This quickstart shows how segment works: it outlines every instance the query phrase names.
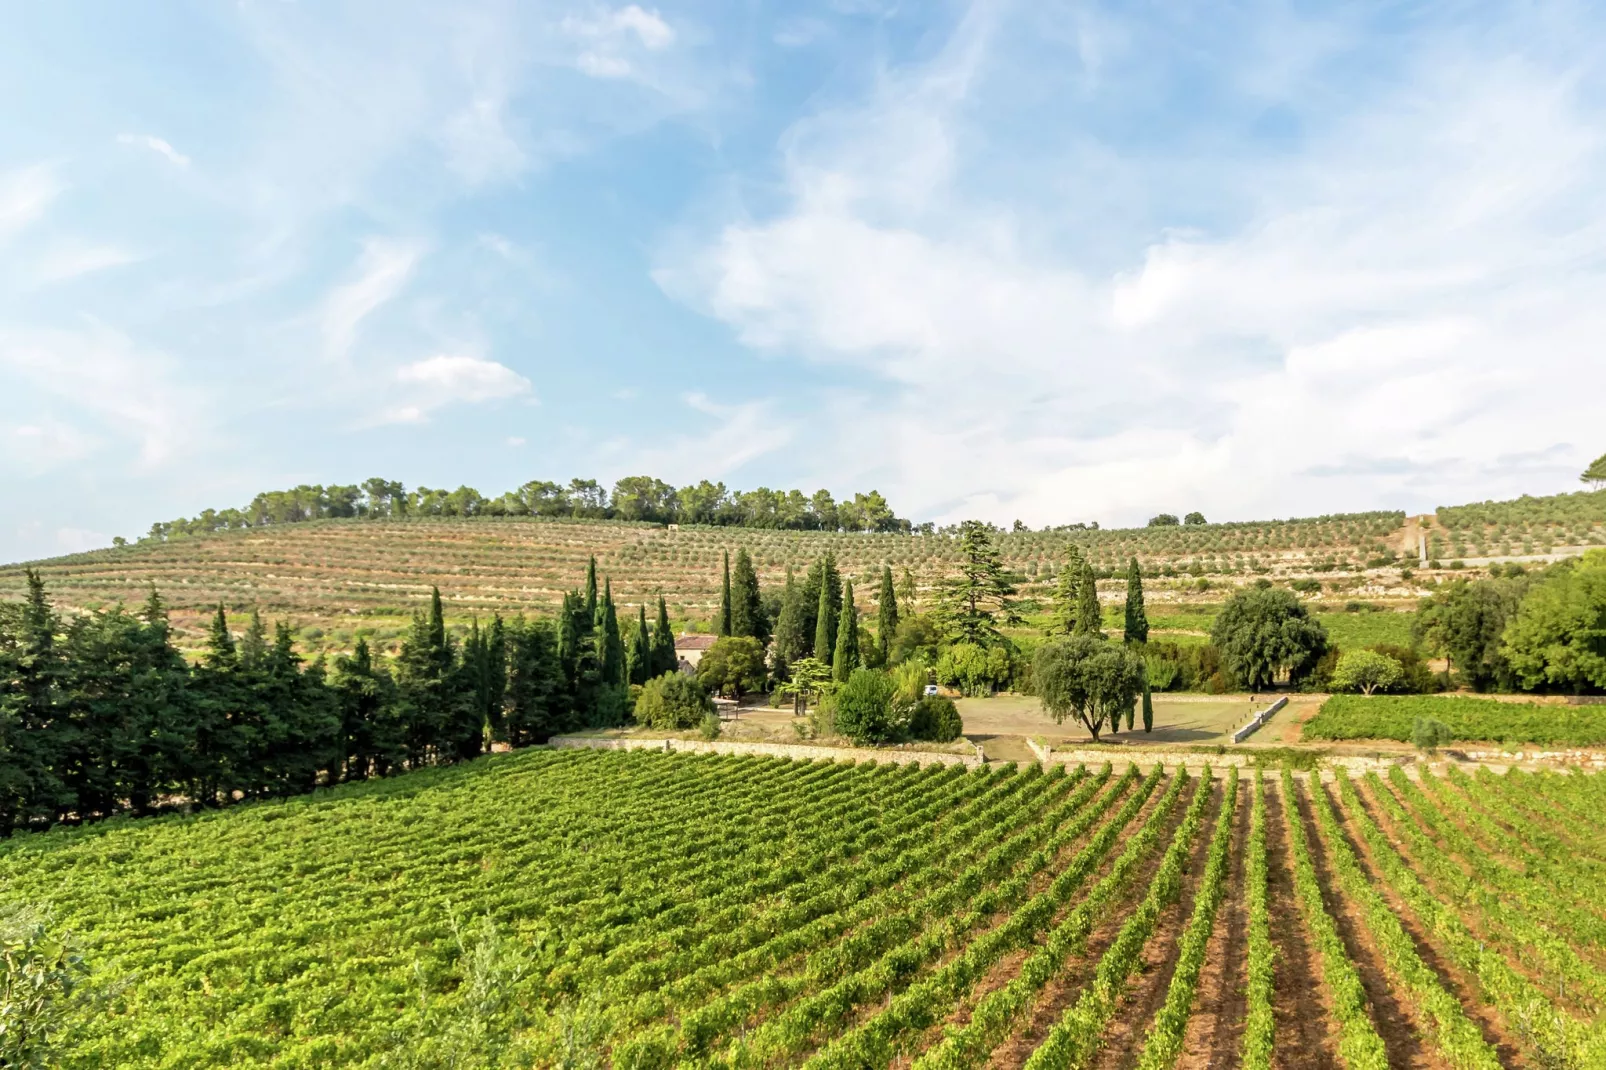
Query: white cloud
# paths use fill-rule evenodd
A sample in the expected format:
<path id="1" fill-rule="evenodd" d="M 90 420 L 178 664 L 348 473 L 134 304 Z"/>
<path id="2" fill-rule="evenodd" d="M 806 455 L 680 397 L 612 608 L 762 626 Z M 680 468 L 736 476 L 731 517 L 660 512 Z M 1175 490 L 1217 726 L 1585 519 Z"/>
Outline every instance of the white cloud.
<path id="1" fill-rule="evenodd" d="M 42 164 L 22 168 L 0 175 L 0 241 L 42 217 L 63 188 L 55 176 L 54 168 Z"/>
<path id="2" fill-rule="evenodd" d="M 192 162 L 189 157 L 176 151 L 170 143 L 164 139 L 150 135 L 125 134 L 118 135 L 117 141 L 122 144 L 142 146 L 158 153 L 180 168 L 188 168 Z"/>
<path id="3" fill-rule="evenodd" d="M 1247 517 L 1401 504 L 1418 509 L 1501 494 L 1569 489 L 1573 467 L 1599 451 L 1581 430 L 1598 425 L 1606 374 L 1598 343 L 1606 328 L 1606 118 L 1563 68 L 1428 54 L 1375 104 L 1310 129 L 1300 154 L 1246 157 L 1240 165 L 1149 156 L 1128 172 L 1118 149 L 1079 129 L 1032 168 L 1048 173 L 1111 172 L 1107 188 L 998 203 L 983 163 L 998 154 L 977 90 L 1011 61 L 989 52 L 990 26 L 969 21 L 927 66 L 887 72 L 868 101 L 804 118 L 781 141 L 787 202 L 779 212 L 725 222 L 689 255 L 670 249 L 654 274 L 665 290 L 727 322 L 748 346 L 860 371 L 862 387 L 842 392 L 820 433 L 838 473 L 864 469 L 908 512 L 1046 523 L 1078 518 L 1135 523 L 1161 508 Z M 1244 206 L 1206 230 L 1170 229 L 1171 219 L 1211 202 Z M 1146 177 L 1158 168 L 1191 176 L 1180 213 Z M 1099 57 L 1102 78 L 1127 58 L 1114 48 Z"/>
<path id="4" fill-rule="evenodd" d="M 32 274 L 37 281 L 49 283 L 63 281 L 84 275 L 137 262 L 144 258 L 140 254 L 113 245 L 89 245 L 68 241 L 64 241 L 48 249 L 35 264 Z"/>
<path id="5" fill-rule="evenodd" d="M 444 135 L 450 168 L 474 186 L 515 176 L 527 167 L 528 157 L 516 138 L 509 131 L 505 100 L 497 96 L 478 96 L 448 121 Z"/>
<path id="6" fill-rule="evenodd" d="M 623 58 L 601 54 L 591 51 L 580 53 L 576 60 L 577 67 L 584 73 L 596 78 L 609 79 L 617 79 L 629 77 L 633 72 L 631 64 Z"/>
<path id="7" fill-rule="evenodd" d="M 10 371 L 42 394 L 54 396 L 60 404 L 75 407 L 92 419 L 97 430 L 115 432 L 137 444 L 139 466 L 147 468 L 169 462 L 203 428 L 206 406 L 193 388 L 174 383 L 175 363 L 166 354 L 141 348 L 121 332 L 94 323 L 75 331 L 44 329 L 0 330 L 0 371 Z M 70 433 L 40 425 L 40 440 L 70 441 Z"/>
<path id="8" fill-rule="evenodd" d="M 676 39 L 675 31 L 656 10 L 646 10 L 634 4 L 586 17 L 571 16 L 562 20 L 561 27 L 571 35 L 590 43 L 575 59 L 576 66 L 585 74 L 602 79 L 620 79 L 634 76 L 637 72 L 626 53 L 641 51 L 657 52 L 668 48 Z"/>
<path id="9" fill-rule="evenodd" d="M 508 447 L 515 448 L 522 447 L 527 444 L 527 440 L 523 437 L 517 436 L 510 436 L 505 439 L 505 443 Z"/>
<path id="10" fill-rule="evenodd" d="M 366 241 L 356 267 L 356 277 L 332 290 L 323 304 L 322 327 L 326 355 L 335 358 L 345 358 L 355 341 L 358 326 L 371 313 L 395 297 L 406 283 L 421 254 L 417 246 L 403 242 L 372 238 Z"/>
<path id="11" fill-rule="evenodd" d="M 439 354 L 403 366 L 396 371 L 394 379 L 408 400 L 384 410 L 379 419 L 380 423 L 419 423 L 427 421 L 432 411 L 458 402 L 471 404 L 529 396 L 533 387 L 530 381 L 512 369 L 497 362 L 464 354 Z"/>

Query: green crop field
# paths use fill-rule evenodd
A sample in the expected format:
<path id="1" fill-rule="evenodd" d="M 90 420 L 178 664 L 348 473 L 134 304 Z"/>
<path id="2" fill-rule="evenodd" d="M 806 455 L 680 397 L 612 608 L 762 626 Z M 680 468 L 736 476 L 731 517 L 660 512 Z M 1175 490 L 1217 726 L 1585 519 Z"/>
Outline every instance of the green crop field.
<path id="1" fill-rule="evenodd" d="M 1606 746 L 1606 707 L 1522 703 L 1458 696 L 1333 695 L 1304 727 L 1305 738 L 1326 740 L 1371 739 L 1410 741 L 1416 718 L 1433 718 L 1448 726 L 1456 740 L 1572 746 Z"/>
<path id="2" fill-rule="evenodd" d="M 1498 1066 L 1599 1066 L 1606 1055 L 1606 974 L 1591 952 L 1606 902 L 1597 814 L 1606 792 L 1596 778 L 1540 776 L 1239 781 L 1237 773 L 895 766 L 635 752 L 531 751 L 192 817 L 120 820 L 0 843 L 0 882 L 7 898 L 47 903 L 82 942 L 103 997 L 71 1022 L 66 1068 L 618 1066 L 1172 1066 L 1303 1064 Z"/>

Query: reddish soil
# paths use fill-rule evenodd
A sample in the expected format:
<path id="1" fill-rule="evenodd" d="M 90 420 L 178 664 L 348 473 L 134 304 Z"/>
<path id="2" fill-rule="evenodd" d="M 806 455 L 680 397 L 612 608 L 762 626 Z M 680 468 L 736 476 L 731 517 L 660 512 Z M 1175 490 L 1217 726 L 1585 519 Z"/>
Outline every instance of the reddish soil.
<path id="1" fill-rule="evenodd" d="M 1321 979 L 1320 962 L 1302 918 L 1293 883 L 1292 860 L 1280 791 L 1268 783 L 1265 794 L 1265 821 L 1268 856 L 1268 908 L 1270 932 L 1276 952 L 1274 968 L 1273 1007 L 1275 1025 L 1273 1066 L 1279 1070 L 1339 1070 L 1337 1039 L 1329 993 Z"/>
<path id="2" fill-rule="evenodd" d="M 1378 889 L 1412 940 L 1418 954 L 1449 992 L 1457 998 L 1470 1018 L 1478 1025 L 1486 1041 L 1496 1048 L 1501 1065 L 1509 1067 L 1523 1067 L 1531 1064 L 1523 1057 L 1516 1036 L 1507 1030 L 1497 1014 L 1473 996 L 1481 989 L 1475 978 L 1454 966 L 1436 947 L 1418 918 L 1381 879 L 1370 847 L 1357 831 L 1354 815 L 1340 805 L 1338 809 L 1346 841 L 1356 853 L 1373 886 Z"/>
<path id="3" fill-rule="evenodd" d="M 1245 884 L 1245 870 L 1253 786 L 1253 774 L 1241 780 L 1226 893 L 1221 903 L 1200 975 L 1194 1010 L 1185 1033 L 1182 1053 L 1176 1066 L 1181 1070 L 1211 1070 L 1237 1063 L 1247 1009 L 1247 951 L 1248 905 Z"/>
<path id="4" fill-rule="evenodd" d="M 1066 962 L 1057 976 L 1046 985 L 1023 1023 L 994 1053 L 988 1065 L 994 1068 L 1019 1068 L 1042 1042 L 1067 1008 L 1072 1005 L 1095 974 L 1100 958 L 1114 941 L 1129 914 L 1118 902 L 1106 918 L 1091 931 L 1081 953 Z M 1138 868 L 1129 886 L 1133 891 L 1131 898 L 1147 887 L 1158 867 L 1170 838 L 1181 821 L 1194 789 L 1190 789 L 1178 802 L 1167 822 L 1160 842 Z"/>
<path id="5" fill-rule="evenodd" d="M 1373 1023 L 1385 1046 L 1391 1068 L 1419 1068 L 1423 1070 L 1450 1070 L 1450 1065 L 1430 1042 L 1415 1015 L 1413 1004 L 1408 993 L 1396 991 L 1390 980 L 1382 957 L 1365 926 L 1361 909 L 1341 893 L 1316 828 L 1308 799 L 1302 795 L 1296 800 L 1295 817 L 1303 822 L 1312 848 L 1312 859 L 1328 910 L 1334 920 L 1367 995 Z M 1310 790 L 1321 790 L 1319 780 L 1314 779 L 1306 786 Z"/>

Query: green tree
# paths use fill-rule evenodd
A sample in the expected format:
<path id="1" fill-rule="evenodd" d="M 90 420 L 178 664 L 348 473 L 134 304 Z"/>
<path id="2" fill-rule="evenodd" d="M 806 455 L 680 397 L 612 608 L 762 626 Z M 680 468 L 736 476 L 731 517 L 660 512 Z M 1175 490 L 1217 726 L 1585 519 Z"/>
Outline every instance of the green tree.
<path id="1" fill-rule="evenodd" d="M 859 745 L 887 743 L 896 738 L 899 726 L 894 715 L 895 682 L 889 674 L 880 670 L 855 669 L 841 685 L 835 695 L 837 731 Z"/>
<path id="2" fill-rule="evenodd" d="M 395 685 L 383 666 L 375 663 L 365 637 L 359 637 L 351 655 L 337 657 L 333 686 L 337 694 L 343 755 L 340 770 L 340 779 L 357 780 L 386 775 L 401 768 L 406 757 L 404 728 L 397 716 Z"/>
<path id="3" fill-rule="evenodd" d="M 740 548 L 737 553 L 733 570 L 730 575 L 730 634 L 754 638 L 762 645 L 766 645 L 770 637 L 770 628 L 763 604 L 757 575 L 747 548 Z"/>
<path id="4" fill-rule="evenodd" d="M 1054 599 L 1053 623 L 1049 630 L 1050 634 L 1075 634 L 1081 600 L 1081 588 L 1084 570 L 1084 561 L 1080 548 L 1073 543 L 1067 547 L 1067 560 L 1060 569 Z"/>
<path id="5" fill-rule="evenodd" d="M 18 904 L 0 905 L 0 1066 L 20 1070 L 45 1070 L 58 1065 L 68 1033 L 88 994 L 89 968 L 73 935 L 58 928 L 46 909 Z"/>
<path id="6" fill-rule="evenodd" d="M 774 655 L 778 666 L 784 669 L 809 656 L 813 637 L 805 632 L 805 621 L 808 615 L 803 604 L 803 590 L 796 581 L 792 569 L 788 568 L 786 582 L 782 595 L 780 612 L 776 622 L 774 638 Z"/>
<path id="7" fill-rule="evenodd" d="M 824 694 L 832 685 L 832 675 L 830 667 L 818 659 L 806 656 L 791 664 L 789 679 L 778 689 L 780 694 L 793 698 L 794 716 L 802 716 L 806 711 L 810 700 Z"/>
<path id="8" fill-rule="evenodd" d="M 1606 549 L 1589 550 L 1581 559 L 1553 567 L 1527 592 L 1504 631 L 1503 648 L 1521 686 L 1529 690 L 1545 688 L 1576 692 L 1606 690 Z"/>
<path id="9" fill-rule="evenodd" d="M 1400 663 L 1393 658 L 1368 648 L 1342 652 L 1331 676 L 1331 686 L 1334 691 L 1359 692 L 1369 696 L 1379 690 L 1387 691 L 1399 685 L 1404 678 L 1404 672 Z"/>
<path id="10" fill-rule="evenodd" d="M 740 700 L 744 693 L 762 688 L 767 677 L 763 649 L 754 638 L 729 636 L 717 639 L 704 653 L 697 666 L 696 675 L 703 686 L 712 692 Z"/>
<path id="11" fill-rule="evenodd" d="M 1147 643 L 1149 624 L 1146 616 L 1141 572 L 1136 556 L 1130 558 L 1127 579 L 1127 592 L 1125 608 L 1125 639 L 1130 642 Z"/>
<path id="12" fill-rule="evenodd" d="M 1192 526 L 1205 525 L 1207 522 L 1203 514 L 1197 511 L 1187 513 L 1183 520 L 1183 524 L 1187 526 Z"/>
<path id="13" fill-rule="evenodd" d="M 645 614 L 645 604 L 638 604 L 638 620 L 629 647 L 627 660 L 629 683 L 642 686 L 653 677 L 653 657 L 652 646 Z"/>
<path id="14" fill-rule="evenodd" d="M 1606 453 L 1591 462 L 1580 476 L 1580 480 L 1588 484 L 1593 488 L 1597 489 L 1606 486 Z"/>
<path id="15" fill-rule="evenodd" d="M 959 575 L 943 581 L 939 597 L 938 619 L 945 636 L 950 642 L 964 642 L 985 646 L 1004 641 L 1000 627 L 1021 622 L 1013 603 L 1016 588 L 993 541 L 989 527 L 978 521 L 966 521 L 961 524 L 959 547 L 961 559 Z"/>
<path id="16" fill-rule="evenodd" d="M 1085 727 L 1096 742 L 1106 728 L 1118 730 L 1122 716 L 1130 720 L 1135 703 L 1143 689 L 1144 671 L 1142 659 L 1125 647 L 1107 643 L 1086 635 L 1053 638 L 1038 648 L 1033 661 L 1033 677 L 1043 708 L 1059 723 L 1072 716 Z"/>
<path id="17" fill-rule="evenodd" d="M 1162 527 L 1175 526 L 1179 525 L 1180 521 L 1174 514 L 1163 513 L 1150 518 L 1147 526 L 1152 527 Z"/>
<path id="18" fill-rule="evenodd" d="M 674 633 L 669 619 L 666 602 L 661 593 L 658 599 L 658 613 L 653 635 L 653 676 L 678 670 L 679 660 L 675 645 Z"/>
<path id="19" fill-rule="evenodd" d="M 1416 636 L 1431 652 L 1445 656 L 1450 666 L 1467 685 L 1480 692 L 1515 687 L 1516 676 L 1502 644 L 1505 629 L 1534 579 L 1531 575 L 1472 581 L 1460 579 L 1420 602 L 1414 626 Z"/>
<path id="20" fill-rule="evenodd" d="M 838 623 L 836 643 L 832 660 L 834 680 L 842 682 L 848 678 L 849 674 L 860 667 L 858 611 L 854 599 L 852 582 L 846 582 L 845 586 L 842 613 Z"/>
<path id="21" fill-rule="evenodd" d="M 400 702 L 405 729 L 407 764 L 411 769 L 449 757 L 448 733 L 457 696 L 454 691 L 457 651 L 446 631 L 439 588 L 433 588 L 429 614 L 415 613 L 410 631 L 403 641 L 396 665 Z"/>
<path id="22" fill-rule="evenodd" d="M 1141 699 L 1142 709 L 1142 722 L 1145 733 L 1152 732 L 1154 715 L 1151 691 L 1147 671 L 1145 671 L 1142 687 L 1142 695 Z"/>
<path id="23" fill-rule="evenodd" d="M 944 743 L 955 741 L 963 732 L 963 723 L 956 705 L 951 699 L 941 696 L 921 696 L 913 704 L 909 719 L 908 734 L 913 739 Z"/>
<path id="24" fill-rule="evenodd" d="M 835 647 L 838 607 L 833 604 L 832 589 L 834 585 L 827 578 L 818 588 L 819 592 L 815 615 L 816 623 L 813 647 L 814 656 L 828 664 L 832 664 Z"/>
<path id="25" fill-rule="evenodd" d="M 714 712 L 714 708 L 704 687 L 697 679 L 677 671 L 664 674 L 649 681 L 643 686 L 637 700 L 634 712 L 637 723 L 663 731 L 680 731 L 698 727 L 706 717 Z"/>
<path id="26" fill-rule="evenodd" d="M 1308 674 L 1328 647 L 1327 632 L 1295 594 L 1283 588 L 1252 588 L 1240 591 L 1220 610 L 1212 629 L 1212 639 L 1230 673 L 1251 690 L 1264 690 L 1285 677 L 1295 685 Z"/>
<path id="27" fill-rule="evenodd" d="M 896 634 L 899 621 L 898 599 L 894 587 L 893 575 L 890 566 L 883 565 L 878 600 L 877 629 L 877 643 L 882 664 L 890 664 L 893 638 Z"/>
<path id="28" fill-rule="evenodd" d="M 585 584 L 585 609 L 592 619 L 594 629 L 601 623 L 598 616 L 599 596 L 598 578 L 595 555 L 591 555 L 588 560 Z"/>
<path id="29" fill-rule="evenodd" d="M 917 584 L 913 571 L 906 565 L 901 571 L 897 586 L 897 592 L 900 617 L 905 618 L 913 617 L 917 610 Z"/>
<path id="30" fill-rule="evenodd" d="M 725 551 L 723 557 L 722 595 L 717 623 L 717 634 L 722 637 L 733 635 L 734 617 L 732 598 L 732 583 L 729 551 Z"/>
<path id="31" fill-rule="evenodd" d="M 527 620 L 519 616 L 510 625 L 508 639 L 507 713 L 503 724 L 507 742 L 516 747 L 543 744 L 554 734 L 581 727 L 581 721 L 576 717 L 558 648 L 558 630 L 549 619 Z M 574 596 L 569 595 L 565 599 L 566 607 Z"/>
<path id="32" fill-rule="evenodd" d="M 1075 623 L 1075 634 L 1099 638 L 1103 638 L 1102 610 L 1098 597 L 1096 576 L 1090 563 L 1084 561 L 1082 565 L 1082 575 L 1077 587 L 1078 602 Z"/>

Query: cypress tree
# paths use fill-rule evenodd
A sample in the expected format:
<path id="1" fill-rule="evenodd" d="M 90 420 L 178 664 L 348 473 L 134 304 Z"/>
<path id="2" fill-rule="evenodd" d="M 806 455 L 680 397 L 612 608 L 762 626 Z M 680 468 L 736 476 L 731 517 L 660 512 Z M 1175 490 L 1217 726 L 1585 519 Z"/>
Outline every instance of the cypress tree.
<path id="1" fill-rule="evenodd" d="M 781 610 L 775 627 L 774 638 L 775 657 L 780 665 L 788 665 L 807 656 L 810 649 L 811 636 L 804 632 L 806 615 L 803 603 L 803 590 L 797 583 L 793 572 L 789 565 L 782 597 Z"/>
<path id="2" fill-rule="evenodd" d="M 829 666 L 833 660 L 835 644 L 835 621 L 828 588 L 823 582 L 820 589 L 816 612 L 816 627 L 813 646 L 814 656 Z"/>
<path id="3" fill-rule="evenodd" d="M 1145 733 L 1152 732 L 1153 722 L 1153 709 L 1150 685 L 1145 671 L 1143 680 L 1142 695 L 1142 720 Z"/>
<path id="4" fill-rule="evenodd" d="M 611 596 L 611 578 L 607 586 L 602 606 L 603 626 L 599 640 L 599 655 L 601 662 L 601 678 L 604 684 L 620 688 L 627 683 L 624 647 L 615 604 Z"/>
<path id="5" fill-rule="evenodd" d="M 675 646 L 675 641 L 664 597 L 660 594 L 658 600 L 658 614 L 653 637 L 653 664 L 652 675 L 657 676 L 678 670 L 679 661 Z"/>
<path id="6" fill-rule="evenodd" d="M 892 571 L 889 566 L 884 564 L 881 577 L 878 612 L 878 631 L 877 640 L 883 665 L 890 663 L 891 644 L 899 622 L 898 598 L 895 592 Z"/>
<path id="7" fill-rule="evenodd" d="M 770 637 L 769 623 L 764 610 L 757 575 L 748 551 L 741 547 L 737 553 L 730 581 L 730 611 L 731 635 L 755 638 L 762 645 L 767 645 Z"/>
<path id="8" fill-rule="evenodd" d="M 1129 642 L 1146 643 L 1148 635 L 1149 627 L 1146 615 L 1140 566 L 1134 555 L 1130 560 L 1127 578 L 1127 592 L 1125 610 L 1125 639 Z"/>
<path id="9" fill-rule="evenodd" d="M 721 637 L 731 636 L 733 632 L 733 616 L 730 558 L 729 551 L 724 551 L 722 596 L 717 624 L 717 634 Z"/>
<path id="10" fill-rule="evenodd" d="M 577 727 L 560 657 L 556 631 L 547 620 L 526 621 L 519 616 L 510 629 L 510 640 L 506 731 L 508 742 L 515 747 L 544 743 L 554 733 Z M 573 596 L 566 594 L 564 616 L 572 618 L 569 604 Z"/>
<path id="11" fill-rule="evenodd" d="M 593 621 L 593 629 L 600 620 L 597 615 L 599 602 L 596 562 L 595 555 L 591 555 L 588 560 L 586 577 L 585 598 L 584 608 Z"/>
<path id="12" fill-rule="evenodd" d="M 242 669 L 251 671 L 260 667 L 265 659 L 267 648 L 265 626 L 259 611 L 253 610 L 250 624 L 239 645 L 239 664 Z"/>
<path id="13" fill-rule="evenodd" d="M 631 684 L 644 684 L 652 677 L 653 661 L 653 650 L 649 635 L 644 604 L 639 604 L 637 627 L 628 651 L 628 677 Z"/>
<path id="14" fill-rule="evenodd" d="M 1053 632 L 1064 634 L 1076 633 L 1076 627 L 1084 562 L 1080 550 L 1074 543 L 1068 547 L 1067 559 L 1059 574 L 1059 581 L 1055 596 L 1055 614 Z"/>
<path id="15" fill-rule="evenodd" d="M 850 580 L 845 585 L 843 605 L 837 631 L 836 643 L 831 664 L 834 679 L 838 682 L 845 682 L 854 669 L 859 668 L 858 613 L 853 597 L 853 588 Z"/>
<path id="16" fill-rule="evenodd" d="M 225 608 L 220 602 L 209 629 L 206 660 L 206 664 L 213 668 L 220 669 L 232 668 L 236 664 L 237 658 L 236 646 L 228 626 Z"/>
<path id="17" fill-rule="evenodd" d="M 1103 637 L 1101 608 L 1098 598 L 1095 575 L 1091 565 L 1084 560 L 1082 564 L 1082 574 L 1077 586 L 1078 601 L 1074 626 L 1076 634 Z"/>

